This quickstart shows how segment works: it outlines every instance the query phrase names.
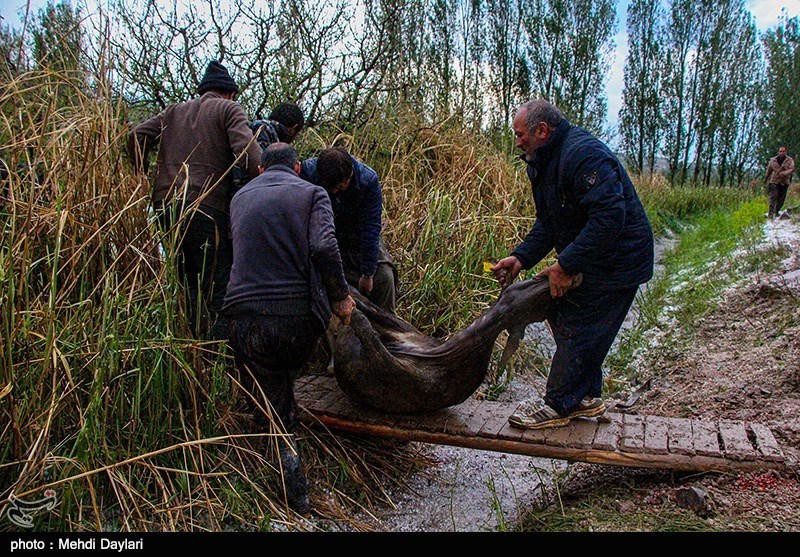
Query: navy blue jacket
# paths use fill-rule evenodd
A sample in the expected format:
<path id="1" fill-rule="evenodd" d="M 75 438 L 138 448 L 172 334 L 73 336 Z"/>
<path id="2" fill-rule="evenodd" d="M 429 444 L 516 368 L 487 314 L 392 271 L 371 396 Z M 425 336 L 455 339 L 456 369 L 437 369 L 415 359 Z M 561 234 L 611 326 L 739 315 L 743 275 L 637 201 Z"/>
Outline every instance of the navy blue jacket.
<path id="1" fill-rule="evenodd" d="M 233 242 L 233 263 L 223 309 L 232 314 L 245 308 L 272 315 L 315 315 L 323 331 L 331 316 L 330 301 L 340 301 L 349 294 L 335 236 L 332 211 L 326 191 L 301 179 L 288 166 L 274 165 L 246 184 L 232 199 L 230 213 Z"/>
<path id="2" fill-rule="evenodd" d="M 360 255 L 360 275 L 370 277 L 374 275 L 377 267 L 380 235 L 382 228 L 382 192 L 377 173 L 369 166 L 353 158 L 354 166 L 353 176 L 348 188 L 344 191 L 330 196 L 333 209 L 337 241 L 342 251 L 358 251 Z M 317 158 L 310 158 L 302 163 L 300 177 L 314 184 L 319 184 L 317 169 Z"/>
<path id="3" fill-rule="evenodd" d="M 565 118 L 554 131 L 550 141 L 536 151 L 527 168 L 536 207 L 536 221 L 525 239 L 511 254 L 519 258 L 526 270 L 533 267 L 553 249 L 557 251 L 559 264 L 569 274 L 583 273 L 584 284 L 595 288 L 614 289 L 632 287 L 647 281 L 653 276 L 654 248 L 652 230 L 640 200 L 624 168 L 607 146 L 583 129 L 571 126 Z"/>

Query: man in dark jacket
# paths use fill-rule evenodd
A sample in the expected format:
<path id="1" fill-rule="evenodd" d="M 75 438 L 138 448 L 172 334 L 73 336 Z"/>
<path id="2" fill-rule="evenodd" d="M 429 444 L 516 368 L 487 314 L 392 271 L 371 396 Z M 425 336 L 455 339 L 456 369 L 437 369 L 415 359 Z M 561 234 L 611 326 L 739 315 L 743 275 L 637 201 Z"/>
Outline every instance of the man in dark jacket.
<path id="1" fill-rule="evenodd" d="M 377 174 L 372 168 L 354 158 L 343 147 L 333 147 L 322 151 L 317 158 L 312 158 L 303 162 L 300 176 L 312 183 L 322 186 L 328 192 L 333 207 L 337 239 L 339 244 L 347 280 L 372 302 L 386 310 L 394 313 L 396 302 L 396 277 L 393 261 L 381 237 L 382 221 L 382 193 Z"/>
<path id="2" fill-rule="evenodd" d="M 258 140 L 264 149 L 270 144 L 278 142 L 282 142 L 291 144 L 303 128 L 305 124 L 305 118 L 303 112 L 297 104 L 290 102 L 283 102 L 274 107 L 267 120 L 259 119 L 248 124 L 255 133 L 258 133 Z"/>
<path id="3" fill-rule="evenodd" d="M 129 134 L 128 146 L 135 168 L 146 173 L 149 167 L 149 151 L 158 145 L 158 153 L 151 202 L 164 231 L 172 230 L 175 223 L 180 222 L 177 238 L 180 243 L 179 277 L 187 282 L 187 303 L 190 323 L 196 335 L 202 337 L 223 338 L 225 327 L 217 318 L 222 306 L 232 263 L 232 249 L 228 233 L 228 213 L 231 196 L 231 169 L 236 162 L 250 176 L 257 176 L 261 149 L 253 139 L 243 108 L 233 100 L 239 89 L 225 67 L 216 61 L 211 61 L 198 88 L 199 97 L 189 101 L 172 105 L 156 116 L 139 125 Z"/>
<path id="4" fill-rule="evenodd" d="M 303 112 L 297 104 L 289 102 L 282 102 L 272 110 L 267 120 L 260 119 L 247 123 L 262 150 L 274 143 L 281 142 L 291 144 L 305 125 L 305 118 Z M 233 189 L 234 193 L 251 179 L 246 170 L 238 166 L 233 169 Z"/>
<path id="5" fill-rule="evenodd" d="M 333 214 L 328 196 L 322 188 L 308 183 L 297 176 L 300 168 L 295 149 L 286 143 L 276 143 L 264 149 L 261 167 L 262 173 L 235 194 L 231 203 L 231 227 L 233 238 L 234 261 L 224 307 L 229 323 L 229 339 L 243 383 L 247 384 L 256 422 L 266 432 L 273 424 L 281 424 L 286 434 L 278 443 L 280 465 L 285 483 L 287 503 L 303 515 L 309 511 L 308 488 L 294 437 L 298 424 L 297 408 L 293 391 L 293 381 L 308 359 L 318 340 L 326 330 L 333 312 L 347 325 L 355 304 L 349 293 L 335 236 Z"/>
<path id="6" fill-rule="evenodd" d="M 511 254 L 492 267 L 502 287 L 507 287 L 522 269 L 531 269 L 555 248 L 558 261 L 538 274 L 549 277 L 551 295 L 558 299 L 547 316 L 557 345 L 549 373 L 544 403 L 538 407 L 525 405 L 508 419 L 512 425 L 533 429 L 565 425 L 574 417 L 601 415 L 606 409 L 601 397 L 602 381 L 602 364 L 631 306 L 639 286 L 652 278 L 654 260 L 652 231 L 642 205 L 625 170 L 607 146 L 584 130 L 571 126 L 556 107 L 542 99 L 525 103 L 514 117 L 513 125 L 517 146 L 523 150 L 536 207 L 536 221 L 525 239 Z M 579 273 L 583 276 L 580 285 L 571 289 Z"/>

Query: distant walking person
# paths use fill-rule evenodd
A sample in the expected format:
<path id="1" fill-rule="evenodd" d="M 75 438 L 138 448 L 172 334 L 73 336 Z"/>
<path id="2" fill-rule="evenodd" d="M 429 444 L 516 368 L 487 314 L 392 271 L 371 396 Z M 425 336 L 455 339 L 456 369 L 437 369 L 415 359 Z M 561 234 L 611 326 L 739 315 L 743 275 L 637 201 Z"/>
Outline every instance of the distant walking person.
<path id="1" fill-rule="evenodd" d="M 278 440 L 279 456 L 289 506 L 301 514 L 309 512 L 308 486 L 294 436 L 299 424 L 293 382 L 327 328 L 332 312 L 347 325 L 355 303 L 349 293 L 337 244 L 330 200 L 324 189 L 299 178 L 300 165 L 294 148 L 284 143 L 275 143 L 264 149 L 261 166 L 262 173 L 237 192 L 231 202 L 231 226 L 233 238 L 234 262 L 225 302 L 225 314 L 229 321 L 229 339 L 242 380 L 249 389 L 256 423 L 266 434 L 271 426 L 264 413 L 270 404 L 287 435 Z"/>
<path id="2" fill-rule="evenodd" d="M 777 217 L 784 203 L 791 180 L 791 176 L 795 169 L 795 164 L 793 159 L 787 155 L 787 148 L 782 146 L 778 149 L 778 153 L 776 157 L 771 158 L 768 164 L 765 182 L 768 186 L 768 192 L 769 208 L 767 218 L 773 218 Z"/>
<path id="3" fill-rule="evenodd" d="M 558 261 L 538 273 L 549 278 L 551 296 L 557 299 L 546 316 L 557 346 L 549 372 L 543 405 L 525 404 L 508 419 L 513 426 L 534 429 L 566 425 L 572 418 L 598 416 L 606 410 L 602 397 L 602 364 L 632 304 L 639 286 L 653 276 L 654 254 L 653 234 L 642 204 L 624 168 L 607 146 L 587 132 L 570 124 L 556 107 L 543 99 L 523 104 L 513 119 L 516 146 L 522 150 L 536 208 L 536 219 L 530 232 L 509 256 L 499 261 L 492 269 L 503 288 L 509 286 L 522 269 L 530 269 L 555 249 Z M 573 289 L 578 273 L 583 275 L 582 283 Z"/>
<path id="4" fill-rule="evenodd" d="M 219 318 L 231 269 L 233 253 L 228 231 L 229 203 L 232 196 L 230 171 L 236 160 L 250 177 L 257 176 L 261 150 L 250 129 L 243 108 L 234 100 L 238 87 L 225 67 L 216 61 L 211 61 L 198 87 L 199 97 L 186 102 L 170 105 L 163 112 L 139 125 L 129 134 L 128 149 L 136 169 L 146 173 L 149 167 L 149 152 L 158 146 L 157 164 L 154 175 L 151 201 L 163 230 L 168 231 L 180 220 L 180 255 L 178 270 L 181 280 L 187 283 L 186 301 L 191 327 L 197 337 L 224 338 L 227 327 Z"/>

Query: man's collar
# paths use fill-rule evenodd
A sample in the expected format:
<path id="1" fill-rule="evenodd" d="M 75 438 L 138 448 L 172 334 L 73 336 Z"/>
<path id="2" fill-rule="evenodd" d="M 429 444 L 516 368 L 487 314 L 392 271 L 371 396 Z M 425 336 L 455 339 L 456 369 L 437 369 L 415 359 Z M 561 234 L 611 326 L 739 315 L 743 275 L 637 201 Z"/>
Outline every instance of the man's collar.
<path id="1" fill-rule="evenodd" d="M 281 164 L 274 164 L 267 168 L 264 172 L 273 171 L 271 170 L 289 172 L 294 175 L 297 176 L 293 168 L 289 166 Z"/>
<path id="2" fill-rule="evenodd" d="M 222 94 L 214 90 L 209 90 L 199 96 L 201 97 L 218 98 L 223 98 Z"/>
<path id="3" fill-rule="evenodd" d="M 541 156 L 548 156 L 553 152 L 558 149 L 563 142 L 569 129 L 572 127 L 566 118 L 562 118 L 562 119 L 558 126 L 554 129 L 548 142 L 537 150 L 541 152 Z"/>
<path id="4" fill-rule="evenodd" d="M 563 142 L 568 132 L 572 127 L 566 118 L 562 118 L 561 122 L 554 128 L 548 141 L 543 145 L 534 151 L 533 157 L 529 159 L 525 153 L 521 154 L 520 158 L 529 164 L 536 164 L 536 162 L 548 158 L 552 153 L 558 149 Z"/>

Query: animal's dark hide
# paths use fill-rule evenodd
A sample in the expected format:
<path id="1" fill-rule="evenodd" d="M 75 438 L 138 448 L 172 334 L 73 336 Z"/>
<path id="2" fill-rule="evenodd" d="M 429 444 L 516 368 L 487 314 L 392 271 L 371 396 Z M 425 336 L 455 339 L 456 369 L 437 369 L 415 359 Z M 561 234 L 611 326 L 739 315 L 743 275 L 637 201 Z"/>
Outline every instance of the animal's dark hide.
<path id="1" fill-rule="evenodd" d="M 408 413 L 436 410 L 462 403 L 479 387 L 485 378 L 496 338 L 504 330 L 509 330 L 509 344 L 502 360 L 508 360 L 527 324 L 543 321 L 552 301 L 547 277 L 536 277 L 510 285 L 496 301 L 470 325 L 442 342 L 421 333 L 409 324 L 375 306 L 363 297 L 355 294 L 357 309 L 353 313 L 350 326 L 337 326 L 333 332 L 334 369 L 338 384 L 352 398 L 382 411 Z"/>

